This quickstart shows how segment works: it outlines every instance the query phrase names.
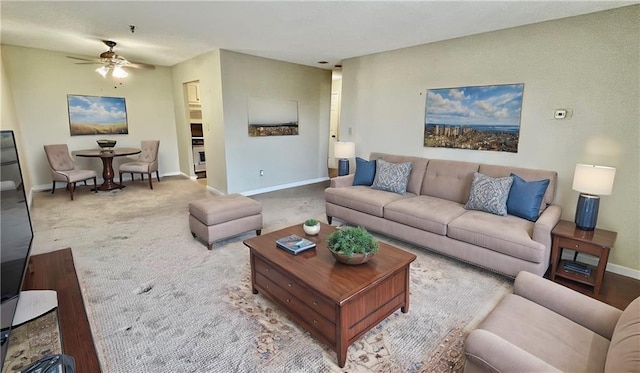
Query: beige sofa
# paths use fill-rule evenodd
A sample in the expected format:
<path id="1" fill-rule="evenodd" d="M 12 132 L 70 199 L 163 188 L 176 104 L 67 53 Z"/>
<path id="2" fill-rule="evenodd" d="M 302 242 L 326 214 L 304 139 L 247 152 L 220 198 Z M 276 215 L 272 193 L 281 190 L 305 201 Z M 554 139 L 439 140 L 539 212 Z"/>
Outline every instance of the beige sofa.
<path id="1" fill-rule="evenodd" d="M 640 370 L 640 298 L 636 299 L 623 311 L 540 277 L 526 272 L 517 275 L 514 286 L 514 294 L 507 295 L 478 327 L 469 334 L 465 343 L 465 373 L 491 372 L 631 372 Z"/>
<path id="2" fill-rule="evenodd" d="M 330 187 L 325 190 L 326 214 L 330 224 L 334 218 L 406 241 L 511 277 L 524 270 L 542 276 L 548 268 L 551 244 L 551 231 L 560 219 L 561 207 L 553 204 L 557 182 L 557 172 L 550 171 L 456 161 L 432 159 L 377 153 L 371 153 L 370 160 L 381 159 L 394 163 L 413 162 L 405 195 L 386 191 L 376 190 L 368 186 L 353 186 L 354 174 L 333 178 Z M 527 181 L 546 179 L 550 180 L 541 205 L 542 212 L 536 222 L 510 215 L 500 216 L 485 212 L 465 209 L 465 204 L 469 198 L 474 171 L 492 177 L 504 177 L 514 173 Z"/>

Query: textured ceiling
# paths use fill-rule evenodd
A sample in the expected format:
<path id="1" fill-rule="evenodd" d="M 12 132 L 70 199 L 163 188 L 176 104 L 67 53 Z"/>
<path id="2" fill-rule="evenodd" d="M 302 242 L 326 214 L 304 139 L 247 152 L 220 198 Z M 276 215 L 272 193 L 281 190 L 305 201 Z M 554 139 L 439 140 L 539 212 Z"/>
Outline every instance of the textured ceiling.
<path id="1" fill-rule="evenodd" d="M 329 68 L 347 58 L 391 50 L 464 36 L 604 10 L 639 3 L 635 1 L 491 1 L 295 1 L 289 2 L 267 1 L 26 1 L 1 1 L 0 6 L 1 43 L 65 52 L 71 55 L 95 57 L 107 49 L 100 40 L 106 39 L 117 41 L 116 52 L 129 60 L 165 66 L 170 66 L 218 48 L 307 65 Z M 128 25 L 136 25 L 135 33 L 131 33 Z M 328 65 L 318 65 L 321 60 L 329 61 Z"/>

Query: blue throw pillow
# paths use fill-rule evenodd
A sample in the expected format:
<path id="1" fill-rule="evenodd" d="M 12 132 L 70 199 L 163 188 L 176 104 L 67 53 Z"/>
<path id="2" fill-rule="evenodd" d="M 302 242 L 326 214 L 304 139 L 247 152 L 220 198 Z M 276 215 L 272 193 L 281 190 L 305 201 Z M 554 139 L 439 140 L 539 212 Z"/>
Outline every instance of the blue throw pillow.
<path id="1" fill-rule="evenodd" d="M 507 210 L 508 214 L 520 217 L 535 222 L 539 216 L 541 203 L 550 181 L 549 179 L 527 182 L 515 174 L 511 173 L 513 179 L 513 183 L 507 201 Z"/>
<path id="2" fill-rule="evenodd" d="M 376 161 L 374 160 L 368 161 L 358 157 L 356 157 L 356 169 L 354 178 L 353 185 L 360 185 L 371 186 L 373 183 L 376 171 Z"/>
<path id="3" fill-rule="evenodd" d="M 502 216 L 507 215 L 507 201 L 513 180 L 511 177 L 493 178 L 478 172 L 474 172 L 469 199 L 465 205 L 465 209 L 483 211 Z"/>

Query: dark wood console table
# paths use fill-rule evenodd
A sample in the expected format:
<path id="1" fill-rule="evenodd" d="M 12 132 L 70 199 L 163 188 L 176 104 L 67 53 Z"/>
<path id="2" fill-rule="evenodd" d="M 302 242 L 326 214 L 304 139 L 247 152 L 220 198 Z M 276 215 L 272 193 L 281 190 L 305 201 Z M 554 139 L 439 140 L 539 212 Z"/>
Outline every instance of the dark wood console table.
<path id="1" fill-rule="evenodd" d="M 72 255 L 71 249 L 67 248 L 49 253 L 31 256 L 28 269 L 23 285 L 23 290 L 57 290 L 58 304 L 58 316 L 63 353 L 74 358 L 76 366 L 76 372 L 101 372 L 100 366 L 77 277 Z"/>

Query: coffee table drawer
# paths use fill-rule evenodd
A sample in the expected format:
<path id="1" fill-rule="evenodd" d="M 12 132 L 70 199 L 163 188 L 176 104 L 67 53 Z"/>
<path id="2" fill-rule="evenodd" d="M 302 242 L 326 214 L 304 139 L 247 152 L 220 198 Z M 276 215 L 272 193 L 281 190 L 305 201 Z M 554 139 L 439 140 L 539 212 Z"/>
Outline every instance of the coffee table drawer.
<path id="1" fill-rule="evenodd" d="M 311 309 L 318 312 L 330 321 L 335 323 L 335 306 L 328 300 L 307 287 L 293 281 L 286 275 L 272 266 L 258 258 L 255 259 L 256 272 L 262 274 L 276 284 L 284 288 L 303 302 Z"/>
<path id="2" fill-rule="evenodd" d="M 256 284 L 265 289 L 266 292 L 282 304 L 285 311 L 294 313 L 300 321 L 307 324 L 305 329 L 314 329 L 332 343 L 335 343 L 335 324 L 328 320 L 320 314 L 309 307 L 301 300 L 260 273 L 256 273 Z"/>

